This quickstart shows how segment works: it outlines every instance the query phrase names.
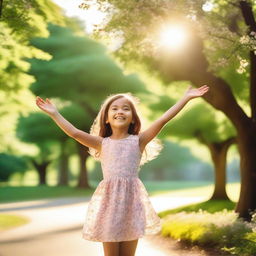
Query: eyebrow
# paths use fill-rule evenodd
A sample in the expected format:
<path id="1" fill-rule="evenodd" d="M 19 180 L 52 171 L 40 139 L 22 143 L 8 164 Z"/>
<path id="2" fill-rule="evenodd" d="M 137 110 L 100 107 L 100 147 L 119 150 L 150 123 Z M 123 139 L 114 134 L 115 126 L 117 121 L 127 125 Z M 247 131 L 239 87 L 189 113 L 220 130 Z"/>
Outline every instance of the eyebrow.
<path id="1" fill-rule="evenodd" d="M 110 107 L 118 107 L 118 105 L 113 105 Z M 128 104 L 124 104 L 123 106 L 127 106 L 130 107 Z"/>

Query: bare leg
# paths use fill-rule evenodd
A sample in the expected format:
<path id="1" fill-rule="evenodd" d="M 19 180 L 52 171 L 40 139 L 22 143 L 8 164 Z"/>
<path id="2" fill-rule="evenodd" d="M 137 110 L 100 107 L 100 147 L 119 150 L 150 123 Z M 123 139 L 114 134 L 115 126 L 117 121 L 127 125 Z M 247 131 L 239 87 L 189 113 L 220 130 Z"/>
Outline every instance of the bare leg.
<path id="1" fill-rule="evenodd" d="M 138 241 L 138 239 L 130 241 L 124 241 L 120 242 L 119 252 L 119 256 L 134 256 L 135 254 L 136 249 Z"/>
<path id="2" fill-rule="evenodd" d="M 104 254 L 104 256 L 119 256 L 119 242 L 103 242 Z"/>

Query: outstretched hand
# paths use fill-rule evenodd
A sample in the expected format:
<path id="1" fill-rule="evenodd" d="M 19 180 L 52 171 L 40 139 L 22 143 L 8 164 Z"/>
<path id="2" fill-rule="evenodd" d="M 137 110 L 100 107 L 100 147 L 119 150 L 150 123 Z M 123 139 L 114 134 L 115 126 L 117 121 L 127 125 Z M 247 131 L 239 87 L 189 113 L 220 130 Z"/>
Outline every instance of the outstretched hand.
<path id="1" fill-rule="evenodd" d="M 192 86 L 190 85 L 185 94 L 187 96 L 191 99 L 194 98 L 202 96 L 206 93 L 208 92 L 209 88 L 209 86 L 205 85 L 202 86 L 198 88 L 192 88 Z"/>
<path id="2" fill-rule="evenodd" d="M 41 98 L 38 95 L 36 98 L 36 103 L 38 107 L 49 115 L 52 115 L 58 112 L 57 108 L 47 97 L 45 101 Z"/>

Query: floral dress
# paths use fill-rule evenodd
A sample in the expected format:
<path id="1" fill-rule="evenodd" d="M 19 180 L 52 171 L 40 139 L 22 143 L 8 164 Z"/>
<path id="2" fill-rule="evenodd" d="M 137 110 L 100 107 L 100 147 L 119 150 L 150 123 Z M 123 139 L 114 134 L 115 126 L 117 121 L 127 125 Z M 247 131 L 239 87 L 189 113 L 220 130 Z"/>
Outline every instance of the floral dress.
<path id="1" fill-rule="evenodd" d="M 115 242 L 133 240 L 143 237 L 143 235 L 149 235 L 158 233 L 161 229 L 161 220 L 153 208 L 149 198 L 148 194 L 144 185 L 138 176 L 140 160 L 142 156 L 139 145 L 139 139 L 138 135 L 131 135 L 122 139 L 112 139 L 109 137 L 103 138 L 101 153 L 100 157 L 103 175 L 103 179 L 98 185 L 89 202 L 82 233 L 82 237 L 87 240 L 102 242 Z"/>

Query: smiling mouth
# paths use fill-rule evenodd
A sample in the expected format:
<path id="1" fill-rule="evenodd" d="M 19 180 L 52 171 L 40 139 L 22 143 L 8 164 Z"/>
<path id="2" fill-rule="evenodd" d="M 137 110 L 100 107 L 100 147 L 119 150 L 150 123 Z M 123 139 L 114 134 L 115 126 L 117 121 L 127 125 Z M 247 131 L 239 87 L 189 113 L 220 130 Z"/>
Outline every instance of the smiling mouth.
<path id="1" fill-rule="evenodd" d="M 118 116 L 113 119 L 120 120 L 125 120 L 126 118 L 122 116 Z"/>

